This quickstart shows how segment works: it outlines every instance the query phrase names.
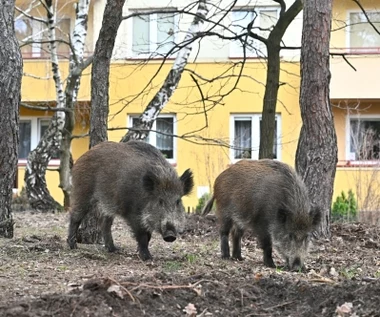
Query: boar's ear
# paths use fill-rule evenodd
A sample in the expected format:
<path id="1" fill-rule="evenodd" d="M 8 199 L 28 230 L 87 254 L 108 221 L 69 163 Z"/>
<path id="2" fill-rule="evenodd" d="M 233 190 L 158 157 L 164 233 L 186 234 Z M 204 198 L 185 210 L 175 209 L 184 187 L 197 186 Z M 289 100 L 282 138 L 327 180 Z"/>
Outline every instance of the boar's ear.
<path id="1" fill-rule="evenodd" d="M 277 213 L 277 219 L 278 219 L 280 223 L 285 223 L 287 219 L 288 215 L 288 214 L 287 210 L 286 210 L 282 208 L 280 208 Z"/>
<path id="2" fill-rule="evenodd" d="M 182 181 L 183 187 L 184 195 L 188 195 L 192 190 L 194 185 L 193 174 L 191 170 L 189 169 L 187 169 L 180 177 L 181 183 Z"/>
<path id="3" fill-rule="evenodd" d="M 152 193 L 156 187 L 157 181 L 156 175 L 152 172 L 151 171 L 147 171 L 145 175 L 143 177 L 143 187 L 147 192 Z"/>
<path id="4" fill-rule="evenodd" d="M 320 222 L 322 217 L 322 213 L 320 207 L 312 204 L 310 214 L 312 218 L 312 223 L 314 227 L 316 227 L 318 226 Z"/>

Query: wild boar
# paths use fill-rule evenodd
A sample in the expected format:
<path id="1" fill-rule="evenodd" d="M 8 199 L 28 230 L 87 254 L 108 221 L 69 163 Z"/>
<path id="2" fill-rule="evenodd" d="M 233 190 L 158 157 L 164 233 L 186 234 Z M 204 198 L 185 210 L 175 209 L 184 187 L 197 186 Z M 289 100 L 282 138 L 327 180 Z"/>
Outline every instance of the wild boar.
<path id="1" fill-rule="evenodd" d="M 92 148 L 77 160 L 72 171 L 72 208 L 67 241 L 71 249 L 77 248 L 76 237 L 77 231 L 85 215 L 97 209 L 102 219 L 102 229 L 105 246 L 111 253 L 116 250 L 112 237 L 111 228 L 115 215 L 121 216 L 129 225 L 138 245 L 139 256 L 144 261 L 152 258 L 148 246 L 153 231 L 160 233 L 165 241 L 170 242 L 175 240 L 178 232 L 183 230 L 185 219 L 185 212 L 181 198 L 190 193 L 194 185 L 192 172 L 189 168 L 179 177 L 173 167 L 167 161 L 158 149 L 153 146 L 141 141 L 131 141 L 126 143 L 104 142 Z"/>
<path id="2" fill-rule="evenodd" d="M 230 231 L 232 238 L 232 255 L 234 259 L 242 260 L 241 251 L 241 238 L 245 230 L 250 230 L 257 238 L 264 255 L 263 259 L 266 266 L 275 267 L 272 255 L 272 245 L 283 256 L 288 267 L 292 270 L 298 270 L 302 268 L 307 254 L 311 231 L 320 223 L 321 214 L 318 208 L 312 208 L 307 189 L 301 178 L 290 166 L 275 160 L 263 159 L 258 161 L 248 160 L 242 160 L 231 166 L 220 174 L 215 180 L 213 195 L 202 211 L 204 215 L 210 212 L 215 199 L 216 202 L 216 213 L 220 226 L 220 238 L 222 258 L 230 258 L 229 239 Z"/>

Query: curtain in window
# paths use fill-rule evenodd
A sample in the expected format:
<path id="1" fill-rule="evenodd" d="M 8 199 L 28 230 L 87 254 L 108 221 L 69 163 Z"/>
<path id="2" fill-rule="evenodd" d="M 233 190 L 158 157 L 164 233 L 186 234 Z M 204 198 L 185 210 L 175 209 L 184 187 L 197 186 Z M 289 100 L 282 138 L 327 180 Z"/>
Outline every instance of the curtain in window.
<path id="1" fill-rule="evenodd" d="M 173 142 L 173 118 L 158 118 L 156 121 L 156 129 L 158 133 L 156 135 L 156 146 L 166 157 L 167 158 L 173 158 L 173 147 L 174 149 Z M 162 134 L 158 132 L 162 132 L 164 134 Z"/>
<path id="2" fill-rule="evenodd" d="M 250 118 L 235 119 L 235 129 L 234 134 L 235 132 L 234 147 L 235 147 L 234 154 L 234 159 L 252 158 L 251 148 L 252 144 L 251 135 L 252 137 L 252 123 Z"/>
<path id="3" fill-rule="evenodd" d="M 137 55 L 142 54 L 146 54 L 150 52 L 150 15 L 143 15 L 139 16 L 133 17 L 133 25 L 132 46 L 132 50 L 133 54 Z"/>
<path id="4" fill-rule="evenodd" d="M 164 55 L 166 55 L 169 51 L 174 45 L 174 14 L 162 13 L 157 14 L 157 53 Z"/>
<path id="5" fill-rule="evenodd" d="M 350 47 L 354 48 L 379 47 L 380 45 L 380 36 L 368 22 L 367 18 L 365 16 L 362 12 L 357 12 L 355 13 L 350 13 Z M 370 20 L 379 31 L 380 28 L 380 13 L 374 12 L 366 12 Z"/>

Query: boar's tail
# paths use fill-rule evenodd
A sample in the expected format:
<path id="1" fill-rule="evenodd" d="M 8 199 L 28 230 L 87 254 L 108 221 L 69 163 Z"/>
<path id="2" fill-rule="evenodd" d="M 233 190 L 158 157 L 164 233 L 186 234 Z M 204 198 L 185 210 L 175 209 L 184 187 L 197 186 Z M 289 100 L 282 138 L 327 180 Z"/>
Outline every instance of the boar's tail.
<path id="1" fill-rule="evenodd" d="M 213 195 L 208 201 L 202 211 L 202 215 L 207 215 L 211 210 L 215 199 Z"/>

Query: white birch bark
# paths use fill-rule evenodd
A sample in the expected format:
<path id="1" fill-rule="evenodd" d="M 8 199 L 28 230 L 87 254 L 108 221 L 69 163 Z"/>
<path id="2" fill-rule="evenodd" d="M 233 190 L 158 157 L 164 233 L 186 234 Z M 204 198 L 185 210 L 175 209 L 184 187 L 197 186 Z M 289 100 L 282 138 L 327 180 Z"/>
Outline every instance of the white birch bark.
<path id="1" fill-rule="evenodd" d="M 89 4 L 90 0 L 79 0 L 77 10 L 77 19 L 75 29 L 73 36 L 73 52 L 70 58 L 70 63 L 69 76 L 65 90 L 64 92 L 57 51 L 56 32 L 56 20 L 57 12 L 52 0 L 45 0 L 43 4 L 47 12 L 47 22 L 49 42 L 49 50 L 57 99 L 57 108 L 64 109 L 61 111 L 57 111 L 53 117 L 50 125 L 42 137 L 35 150 L 31 151 L 28 156 L 27 164 L 24 178 L 26 187 L 26 191 L 32 208 L 41 211 L 51 211 L 61 207 L 51 196 L 46 183 L 46 170 L 53 152 L 61 150 L 61 144 L 63 141 L 63 131 L 67 134 L 64 129 L 69 121 L 71 126 L 73 126 L 73 111 L 65 112 L 67 108 L 74 109 L 82 70 L 89 65 L 90 61 L 87 63 L 83 63 L 83 59 L 84 43 L 87 32 L 87 20 Z M 71 154 L 65 153 L 68 159 L 64 156 L 62 164 L 70 166 L 70 162 Z M 70 149 L 71 137 L 72 128 L 66 140 L 70 142 L 64 144 L 65 150 Z M 69 174 L 64 174 L 70 185 L 70 167 Z M 64 167 L 62 171 L 66 171 Z M 61 180 L 61 184 L 65 183 Z"/>
<path id="2" fill-rule="evenodd" d="M 61 146 L 60 165 L 60 182 L 59 186 L 62 190 L 64 195 L 64 206 L 66 210 L 70 205 L 70 197 L 72 184 L 71 181 L 71 170 L 73 162 L 71 152 L 71 147 L 72 133 L 75 123 L 75 118 L 74 114 L 80 83 L 81 76 L 83 69 L 87 67 L 91 62 L 92 58 L 86 61 L 86 63 L 83 62 L 86 37 L 87 35 L 87 25 L 90 0 L 79 0 L 76 7 L 76 16 L 75 25 L 71 39 L 72 49 L 70 56 L 69 67 L 69 73 L 65 90 L 65 94 L 66 108 L 71 110 L 66 115 L 65 129 L 63 131 Z"/>
<path id="3" fill-rule="evenodd" d="M 128 131 L 121 140 L 121 142 L 126 142 L 132 139 L 138 139 L 142 140 L 146 138 L 154 122 L 161 111 L 163 109 L 178 86 L 181 76 L 186 65 L 194 43 L 193 38 L 199 33 L 201 25 L 202 25 L 209 11 L 205 0 L 200 0 L 198 6 L 197 11 L 184 39 L 182 43 L 189 43 L 189 44 L 180 49 L 174 63 L 161 88 L 160 89 L 150 102 L 142 114 L 139 118 L 137 125 Z"/>

